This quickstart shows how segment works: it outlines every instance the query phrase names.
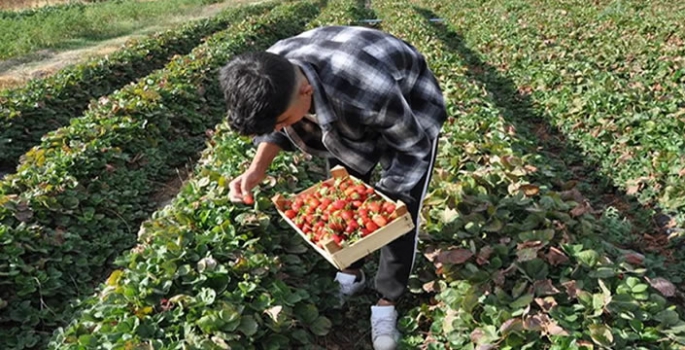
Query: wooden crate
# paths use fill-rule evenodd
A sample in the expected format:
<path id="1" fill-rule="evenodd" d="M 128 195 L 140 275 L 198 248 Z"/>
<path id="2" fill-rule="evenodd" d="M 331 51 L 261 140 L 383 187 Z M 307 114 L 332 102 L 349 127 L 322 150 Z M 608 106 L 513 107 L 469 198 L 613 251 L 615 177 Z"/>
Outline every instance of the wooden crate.
<path id="1" fill-rule="evenodd" d="M 283 208 L 286 198 L 280 194 L 275 195 L 272 199 L 279 213 L 290 226 L 315 250 L 330 262 L 332 265 L 341 270 L 346 268 L 356 261 L 370 254 L 391 242 L 414 228 L 414 224 L 405 204 L 401 201 L 394 201 L 381 193 L 376 191 L 382 198 L 395 204 L 396 209 L 397 218 L 367 236 L 348 246 L 343 248 L 339 247 L 331 238 L 321 241 L 323 248 L 319 247 L 316 243 L 312 242 L 297 226 L 294 222 L 285 215 Z M 350 177 L 356 180 L 359 180 L 349 174 L 343 166 L 335 166 L 331 171 L 332 178 L 324 181 L 331 183 L 340 178 Z M 315 191 L 315 185 L 299 193 L 306 194 Z M 366 184 L 363 185 L 370 187 Z"/>

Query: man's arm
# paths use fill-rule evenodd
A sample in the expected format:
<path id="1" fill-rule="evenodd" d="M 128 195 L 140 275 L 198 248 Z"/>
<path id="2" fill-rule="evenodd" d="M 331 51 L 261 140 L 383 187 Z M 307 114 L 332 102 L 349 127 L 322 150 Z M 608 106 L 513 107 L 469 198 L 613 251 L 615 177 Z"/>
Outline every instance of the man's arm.
<path id="1" fill-rule="evenodd" d="M 282 148 L 278 145 L 274 143 L 268 142 L 259 143 L 255 157 L 254 157 L 250 166 L 250 170 L 255 171 L 261 174 L 265 174 L 267 170 L 271 164 Z"/>

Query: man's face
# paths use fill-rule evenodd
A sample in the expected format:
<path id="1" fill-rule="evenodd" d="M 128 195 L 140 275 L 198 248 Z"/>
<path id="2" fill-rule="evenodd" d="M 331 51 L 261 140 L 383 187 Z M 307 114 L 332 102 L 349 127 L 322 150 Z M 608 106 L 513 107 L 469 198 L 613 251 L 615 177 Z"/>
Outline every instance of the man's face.
<path id="1" fill-rule="evenodd" d="M 276 123 L 275 130 L 279 131 L 283 128 L 299 122 L 309 110 L 311 106 L 312 93 L 313 91 L 311 85 L 304 81 L 298 88 L 296 95 L 287 110 L 278 117 Z"/>

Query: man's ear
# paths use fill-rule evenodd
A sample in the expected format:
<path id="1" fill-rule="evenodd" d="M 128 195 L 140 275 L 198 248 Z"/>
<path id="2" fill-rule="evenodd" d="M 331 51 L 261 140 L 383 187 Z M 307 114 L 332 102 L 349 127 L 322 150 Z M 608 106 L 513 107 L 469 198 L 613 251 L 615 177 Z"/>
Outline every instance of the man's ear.
<path id="1" fill-rule="evenodd" d="M 305 79 L 304 78 L 300 85 L 299 90 L 300 95 L 311 95 L 313 92 L 313 88 L 311 84 Z"/>

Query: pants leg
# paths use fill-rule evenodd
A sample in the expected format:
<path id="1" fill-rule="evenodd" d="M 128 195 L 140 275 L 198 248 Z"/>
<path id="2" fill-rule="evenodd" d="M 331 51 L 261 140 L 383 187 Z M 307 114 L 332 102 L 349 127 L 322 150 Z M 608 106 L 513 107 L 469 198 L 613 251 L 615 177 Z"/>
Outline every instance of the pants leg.
<path id="1" fill-rule="evenodd" d="M 354 170 L 350 168 L 336 158 L 328 158 L 327 161 L 328 168 L 327 171 L 328 172 L 334 167 L 338 165 L 344 166 L 348 173 L 353 176 L 363 181 L 368 184 L 370 180 L 372 175 L 373 169 L 371 169 L 367 174 L 361 174 Z M 351 269 L 353 270 L 360 269 L 363 267 L 365 259 L 363 258 L 351 264 L 347 269 Z"/>
<path id="2" fill-rule="evenodd" d="M 414 229 L 385 246 L 381 250 L 379 268 L 376 277 L 376 288 L 383 298 L 390 301 L 396 301 L 405 292 L 408 282 L 415 260 L 418 239 L 419 225 L 419 213 L 431 179 L 437 152 L 439 136 L 433 142 L 430 162 L 426 172 L 418 183 L 410 192 L 412 203 L 407 204 L 409 212 L 415 225 Z"/>

